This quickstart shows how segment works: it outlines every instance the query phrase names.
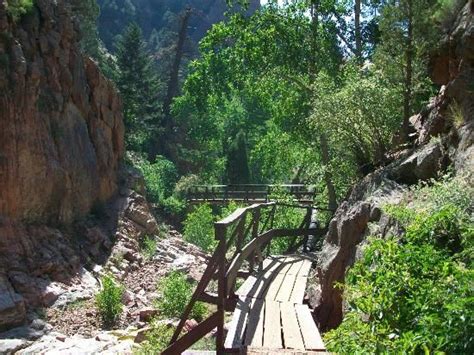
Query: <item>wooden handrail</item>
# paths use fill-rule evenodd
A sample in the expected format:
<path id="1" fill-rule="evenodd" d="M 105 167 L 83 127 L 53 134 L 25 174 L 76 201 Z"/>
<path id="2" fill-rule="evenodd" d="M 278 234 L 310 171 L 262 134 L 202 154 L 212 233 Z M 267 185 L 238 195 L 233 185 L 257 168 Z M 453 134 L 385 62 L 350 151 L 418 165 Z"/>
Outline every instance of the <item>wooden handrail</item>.
<path id="1" fill-rule="evenodd" d="M 255 258 L 258 257 L 258 270 L 262 269 L 264 247 L 269 248 L 272 239 L 283 237 L 304 237 L 317 234 L 320 229 L 309 229 L 312 207 L 297 205 L 286 206 L 276 202 L 267 202 L 252 205 L 247 207 L 237 209 L 228 216 L 219 221 L 214 223 L 215 237 L 218 241 L 218 245 L 212 256 L 204 273 L 193 294 L 192 298 L 184 311 L 167 349 L 163 354 L 178 354 L 188 348 L 214 328 L 217 327 L 216 340 L 217 354 L 224 354 L 224 320 L 225 312 L 234 309 L 237 299 L 234 293 L 236 278 L 250 275 L 255 269 Z M 273 229 L 273 221 L 277 207 L 307 209 L 305 216 L 298 228 L 280 229 Z M 217 305 L 217 311 L 183 336 L 180 335 L 196 301 L 203 301 Z M 217 276 L 218 290 L 217 295 L 212 295 L 206 292 L 207 287 L 212 279 Z M 267 217 L 259 232 L 260 220 L 263 209 L 269 209 Z M 242 266 L 248 260 L 249 271 L 244 272 L 240 270 Z M 229 261 L 226 257 L 230 248 L 235 248 Z M 253 216 L 247 225 L 247 215 Z M 232 233 L 228 233 L 228 229 L 235 225 Z M 293 241 L 290 246 L 294 248 L 295 243 Z"/>
<path id="2" fill-rule="evenodd" d="M 256 209 L 260 209 L 265 207 L 272 206 L 278 204 L 275 202 L 269 202 L 267 203 L 253 204 L 253 205 L 246 207 L 242 208 L 238 208 L 232 213 L 228 216 L 217 222 L 215 222 L 215 225 L 218 225 L 227 226 L 233 223 L 242 217 L 246 212 L 251 211 Z"/>

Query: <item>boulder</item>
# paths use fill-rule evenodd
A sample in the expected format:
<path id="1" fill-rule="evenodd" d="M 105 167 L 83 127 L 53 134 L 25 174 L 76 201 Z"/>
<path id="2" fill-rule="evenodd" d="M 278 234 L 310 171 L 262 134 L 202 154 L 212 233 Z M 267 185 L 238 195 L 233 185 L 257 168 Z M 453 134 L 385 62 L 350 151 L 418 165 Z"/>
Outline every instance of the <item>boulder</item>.
<path id="1" fill-rule="evenodd" d="M 0 274 L 0 330 L 10 327 L 19 325 L 25 322 L 26 318 L 26 312 L 25 303 L 23 297 L 15 292 L 6 276 Z"/>

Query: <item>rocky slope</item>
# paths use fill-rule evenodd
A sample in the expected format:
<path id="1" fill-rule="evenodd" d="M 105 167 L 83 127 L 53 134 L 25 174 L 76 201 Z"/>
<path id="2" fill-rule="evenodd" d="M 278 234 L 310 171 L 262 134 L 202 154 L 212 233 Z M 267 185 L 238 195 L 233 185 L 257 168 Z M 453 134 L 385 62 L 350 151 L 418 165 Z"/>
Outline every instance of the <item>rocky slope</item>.
<path id="1" fill-rule="evenodd" d="M 474 80 L 474 29 L 472 5 L 469 1 L 459 14 L 434 55 L 431 64 L 433 81 L 442 86 L 438 95 L 434 97 L 424 110 L 411 118 L 416 140 L 413 147 L 396 153 L 391 164 L 367 176 L 353 188 L 348 198 L 340 206 L 331 222 L 323 244 L 316 276 L 311 289 L 311 303 L 314 308 L 314 313 L 321 329 L 327 330 L 338 326 L 343 319 L 343 302 L 340 290 L 334 287 L 335 282 L 343 283 L 346 272 L 355 262 L 368 235 L 384 236 L 398 233 L 396 223 L 383 214 L 381 207 L 385 202 L 397 203 L 408 186 L 424 180 L 437 177 L 449 166 L 453 166 L 456 174 L 466 174 L 471 180 L 474 169 L 474 92 L 471 87 Z"/>

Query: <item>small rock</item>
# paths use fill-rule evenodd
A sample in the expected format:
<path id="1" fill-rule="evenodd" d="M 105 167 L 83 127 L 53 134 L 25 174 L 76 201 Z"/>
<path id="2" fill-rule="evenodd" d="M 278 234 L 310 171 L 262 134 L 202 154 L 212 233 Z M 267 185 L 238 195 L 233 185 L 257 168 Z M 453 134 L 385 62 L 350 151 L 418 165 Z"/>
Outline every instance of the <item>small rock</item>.
<path id="1" fill-rule="evenodd" d="M 148 334 L 151 328 L 149 327 L 144 327 L 138 331 L 136 336 L 135 337 L 134 342 L 136 343 L 140 343 L 146 340 Z"/>
<path id="2" fill-rule="evenodd" d="M 65 342 L 65 341 L 67 337 L 64 335 L 57 335 L 56 338 L 58 341 Z"/>
<path id="3" fill-rule="evenodd" d="M 122 302 L 127 305 L 131 305 L 131 304 L 135 303 L 135 295 L 131 292 L 129 290 L 125 290 L 125 291 L 122 296 Z"/>
<path id="4" fill-rule="evenodd" d="M 184 327 L 185 331 L 189 332 L 190 331 L 198 325 L 198 322 L 196 320 L 192 319 L 186 321 Z"/>
<path id="5" fill-rule="evenodd" d="M 144 308 L 139 310 L 138 312 L 140 321 L 144 321 L 146 322 L 148 321 L 158 313 L 156 309 L 148 307 L 149 308 Z"/>

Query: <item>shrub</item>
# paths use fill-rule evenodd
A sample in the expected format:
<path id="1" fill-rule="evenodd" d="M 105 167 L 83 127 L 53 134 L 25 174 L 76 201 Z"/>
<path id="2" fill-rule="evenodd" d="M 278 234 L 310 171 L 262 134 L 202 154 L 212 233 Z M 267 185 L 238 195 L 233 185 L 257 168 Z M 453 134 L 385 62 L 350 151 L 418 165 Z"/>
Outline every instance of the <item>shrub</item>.
<path id="1" fill-rule="evenodd" d="M 156 253 L 157 249 L 157 243 L 156 239 L 152 236 L 150 236 L 146 235 L 141 242 L 141 251 L 145 258 L 149 260 L 153 258 L 153 257 Z"/>
<path id="2" fill-rule="evenodd" d="M 209 252 L 215 248 L 216 244 L 213 225 L 215 218 L 211 207 L 207 204 L 203 204 L 198 206 L 191 212 L 187 216 L 184 222 L 184 233 L 183 235 L 185 240 L 196 245 L 205 251 Z"/>
<path id="3" fill-rule="evenodd" d="M 149 163 L 146 159 L 138 163 L 138 167 L 143 174 L 146 184 L 148 197 L 150 201 L 160 203 L 165 199 L 171 196 L 177 179 L 177 171 L 173 163 L 163 157 L 157 156 L 155 163 Z"/>
<path id="4" fill-rule="evenodd" d="M 7 0 L 6 4 L 7 6 L 6 7 L 7 13 L 11 16 L 14 21 L 18 21 L 22 16 L 30 12 L 33 8 L 34 4 L 33 0 Z"/>
<path id="5" fill-rule="evenodd" d="M 473 189 L 464 177 L 445 177 L 440 181 L 419 187 L 410 194 L 411 201 L 400 206 L 388 206 L 384 208 L 406 228 L 401 238 L 372 239 L 364 249 L 363 256 L 348 273 L 345 286 L 341 286 L 349 309 L 341 325 L 325 335 L 326 345 L 331 352 L 342 353 L 437 353 L 470 354 L 474 348 L 474 301 L 472 285 L 474 276 L 472 267 L 474 227 L 472 221 L 472 211 Z"/>
<path id="6" fill-rule="evenodd" d="M 96 295 L 96 304 L 103 321 L 106 325 L 110 325 L 114 323 L 122 311 L 122 297 L 124 289 L 121 285 L 116 284 L 112 276 L 106 275 L 101 279 L 102 287 L 101 291 Z"/>
<path id="7" fill-rule="evenodd" d="M 166 349 L 174 331 L 173 327 L 166 324 L 161 324 L 154 320 L 151 325 L 150 329 L 147 333 L 146 340 L 141 346 L 140 350 L 137 352 L 140 354 L 154 354 L 161 353 L 165 349 Z"/>
<path id="8" fill-rule="evenodd" d="M 189 282 L 188 282 L 185 273 L 174 271 L 159 281 L 158 287 L 158 291 L 161 292 L 161 298 L 156 302 L 156 306 L 162 316 L 170 318 L 179 318 L 190 300 L 193 292 L 193 285 Z M 197 301 L 190 316 L 200 322 L 203 319 L 207 313 L 207 307 L 202 303 Z"/>
<path id="9" fill-rule="evenodd" d="M 349 273 L 346 279 L 345 296 L 349 306 L 349 311 L 341 325 L 336 329 L 326 334 L 325 339 L 329 351 L 337 353 L 430 353 L 440 351 L 459 354 L 467 353 L 474 345 L 474 303 L 471 287 L 474 273 L 455 262 L 446 258 L 444 254 L 428 244 L 417 245 L 412 243 L 402 244 L 393 238 L 388 240 L 372 240 L 370 245 L 364 250 L 364 256 Z"/>
<path id="10" fill-rule="evenodd" d="M 176 216 L 182 218 L 184 213 L 186 209 L 186 201 L 185 201 L 174 196 L 172 196 L 165 199 L 160 203 L 165 213 L 172 216 Z"/>

